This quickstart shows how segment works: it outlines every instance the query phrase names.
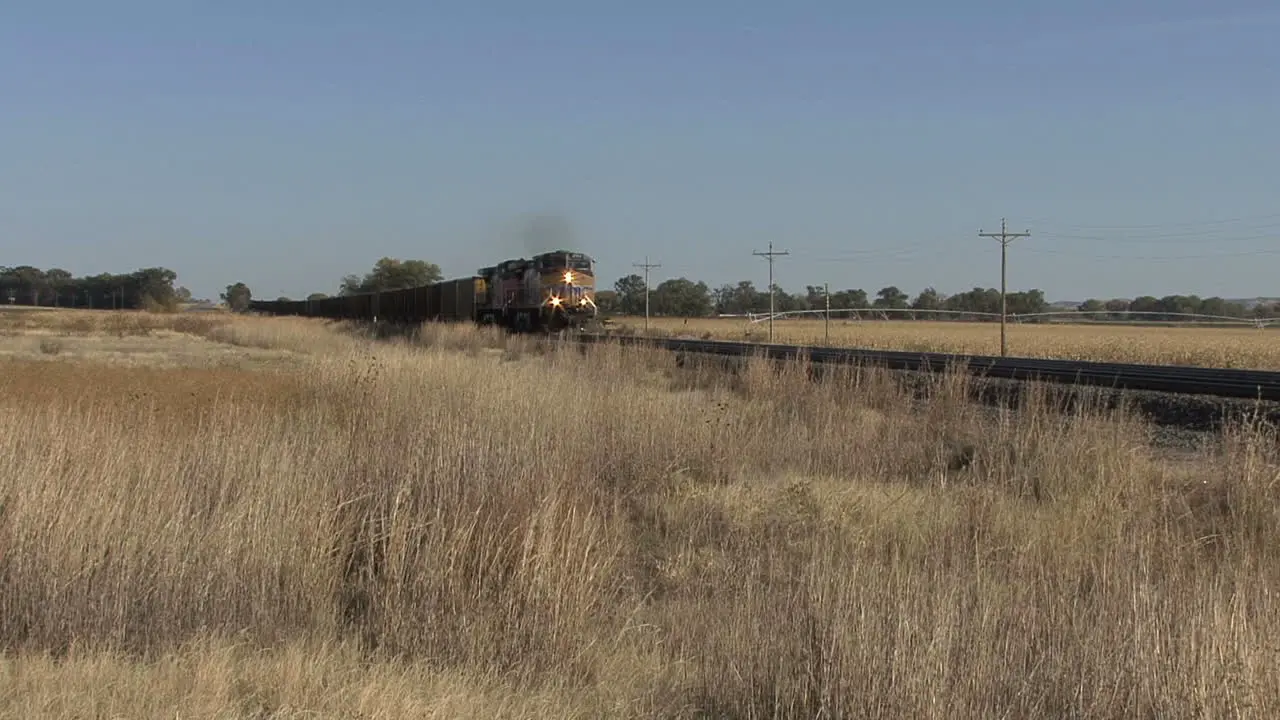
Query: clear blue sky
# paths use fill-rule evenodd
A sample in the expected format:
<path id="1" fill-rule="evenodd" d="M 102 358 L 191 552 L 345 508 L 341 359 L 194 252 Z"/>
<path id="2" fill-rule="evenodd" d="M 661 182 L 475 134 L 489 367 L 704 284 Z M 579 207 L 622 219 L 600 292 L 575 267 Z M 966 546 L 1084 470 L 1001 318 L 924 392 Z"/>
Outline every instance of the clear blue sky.
<path id="1" fill-rule="evenodd" d="M 576 246 L 596 257 L 607 285 L 647 256 L 662 264 L 653 279 L 684 275 L 717 284 L 749 278 L 764 287 L 768 265 L 751 254 L 771 241 L 793 254 L 777 261 L 777 281 L 794 291 L 809 283 L 874 290 L 892 283 L 913 294 L 928 284 L 948 293 L 999 283 L 998 245 L 976 233 L 998 228 L 1000 216 L 1033 233 L 1010 250 L 1010 287 L 1041 287 L 1053 299 L 1186 292 L 1239 296 L 1280 295 L 1280 9 L 1263 1 L 1112 0 L 859 3 L 846 2 L 443 2 L 8 0 L 0 5 L 0 264 L 58 265 L 78 274 L 166 265 L 198 296 L 213 297 L 230 282 L 245 281 L 260 298 L 335 290 L 342 274 L 365 271 L 382 255 L 433 260 L 451 277 L 528 251 L 518 229 L 530 213 L 562 213 L 573 225 Z"/>

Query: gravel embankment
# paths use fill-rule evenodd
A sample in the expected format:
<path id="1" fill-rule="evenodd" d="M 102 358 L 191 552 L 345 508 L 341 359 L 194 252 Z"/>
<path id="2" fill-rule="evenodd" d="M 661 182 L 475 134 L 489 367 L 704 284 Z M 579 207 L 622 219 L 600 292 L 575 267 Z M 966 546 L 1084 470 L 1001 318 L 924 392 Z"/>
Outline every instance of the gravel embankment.
<path id="1" fill-rule="evenodd" d="M 1205 434 L 1217 434 L 1226 426 L 1253 418 L 1268 424 L 1280 425 L 1280 403 L 1145 391 L 1121 390 L 1090 386 L 1040 383 L 1046 403 L 1067 413 L 1082 406 L 1109 410 L 1124 406 L 1154 426 L 1157 443 L 1190 449 L 1199 446 Z M 1021 405 L 1023 394 L 1033 383 L 975 377 L 969 380 L 969 395 L 975 401 L 996 408 L 1015 410 Z M 910 371 L 895 371 L 891 374 L 917 398 L 925 399 L 938 378 L 933 374 Z M 745 360 L 741 358 L 699 356 L 697 361 L 719 366 L 730 372 L 736 371 Z M 820 378 L 826 366 L 813 365 L 814 375 Z M 677 363 L 684 366 L 692 356 L 679 357 Z"/>
<path id="2" fill-rule="evenodd" d="M 1130 391 L 1063 385 L 1050 385 L 1045 388 L 1047 399 L 1063 412 L 1070 412 L 1083 403 L 1092 408 L 1112 410 L 1122 406 L 1151 425 L 1151 446 L 1174 453 L 1197 453 L 1211 448 L 1220 442 L 1222 429 L 1232 423 L 1243 421 L 1255 412 L 1264 422 L 1280 424 L 1280 403 L 1255 403 L 1239 400 L 1143 391 Z M 1026 383 L 1004 380 L 986 381 L 975 379 L 970 394 L 976 402 L 981 402 L 996 413 L 1016 413 Z M 903 379 L 916 385 L 923 391 L 925 378 Z"/>
<path id="3" fill-rule="evenodd" d="M 1220 432 L 1225 425 L 1253 417 L 1269 423 L 1280 423 L 1280 403 L 1147 391 L 1123 390 L 1062 384 L 1041 384 L 1046 400 L 1066 413 L 1084 404 L 1090 407 L 1110 410 L 1125 407 L 1154 425 L 1196 432 Z M 976 400 L 989 404 L 1015 408 L 1019 406 L 1021 395 L 1033 384 L 1016 381 L 973 378 L 970 393 Z M 923 388 L 924 383 L 918 372 L 916 379 L 902 379 Z"/>

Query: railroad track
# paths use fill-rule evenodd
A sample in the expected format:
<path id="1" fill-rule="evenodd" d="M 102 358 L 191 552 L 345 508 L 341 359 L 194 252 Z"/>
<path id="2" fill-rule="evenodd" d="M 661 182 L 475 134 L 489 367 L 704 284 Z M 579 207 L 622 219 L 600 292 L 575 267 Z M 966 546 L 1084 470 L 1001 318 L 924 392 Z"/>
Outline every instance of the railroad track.
<path id="1" fill-rule="evenodd" d="M 893 370 L 937 373 L 962 367 L 975 376 L 993 379 L 1091 386 L 1117 390 L 1142 391 L 1213 398 L 1280 402 L 1280 372 L 1250 370 L 1043 359 L 783 345 L 690 339 L 674 339 L 584 334 L 575 338 L 582 343 L 616 342 L 626 345 L 655 347 L 675 352 L 727 357 L 759 356 L 779 360 L 803 357 L 816 364 L 866 364 Z"/>

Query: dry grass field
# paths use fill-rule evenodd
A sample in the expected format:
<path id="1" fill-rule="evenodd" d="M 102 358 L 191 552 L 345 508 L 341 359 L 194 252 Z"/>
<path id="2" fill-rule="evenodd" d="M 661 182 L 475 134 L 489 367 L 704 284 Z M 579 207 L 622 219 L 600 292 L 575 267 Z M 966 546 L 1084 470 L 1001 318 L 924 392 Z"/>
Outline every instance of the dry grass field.
<path id="1" fill-rule="evenodd" d="M 1176 327 L 1068 324 L 1040 325 L 1029 324 L 1008 324 L 1007 329 L 1009 355 L 1015 356 L 1216 367 L 1280 370 L 1280 334 L 1276 330 L 1247 327 Z M 774 343 L 842 346 L 894 350 L 1000 355 L 999 323 L 855 320 L 831 318 L 829 341 L 822 319 L 794 319 L 774 321 Z M 768 338 L 768 323 L 736 318 L 683 319 L 679 318 L 650 318 L 650 330 L 655 332 L 764 343 Z M 614 325 L 637 331 L 643 330 L 644 318 L 616 318 Z"/>
<path id="2" fill-rule="evenodd" d="M 0 716 L 30 718 L 711 718 L 1276 717 L 1280 710 L 1280 444 L 1270 428 L 1234 428 L 1218 448 L 1174 459 L 1148 445 L 1146 429 L 1121 414 L 1056 415 L 1033 404 L 1019 417 L 996 416 L 963 401 L 963 378 L 940 379 L 933 398 L 915 411 L 883 375 L 854 371 L 815 385 L 801 368 L 754 364 L 738 375 L 675 367 L 670 355 L 641 356 L 612 347 L 550 351 L 469 328 L 429 328 L 412 340 L 374 342 L 314 321 L 188 315 L 0 313 Z"/>

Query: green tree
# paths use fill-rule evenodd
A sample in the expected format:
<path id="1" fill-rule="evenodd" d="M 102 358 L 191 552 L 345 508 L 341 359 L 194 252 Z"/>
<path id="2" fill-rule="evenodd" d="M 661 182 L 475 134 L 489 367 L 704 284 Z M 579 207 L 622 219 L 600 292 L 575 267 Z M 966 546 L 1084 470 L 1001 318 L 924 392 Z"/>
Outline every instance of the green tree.
<path id="1" fill-rule="evenodd" d="M 853 309 L 863 309 L 869 307 L 868 297 L 866 291 L 862 289 L 846 289 L 831 294 L 831 305 L 832 309 L 852 310 Z"/>
<path id="2" fill-rule="evenodd" d="M 132 274 L 126 286 L 130 291 L 127 295 L 131 297 L 133 306 L 153 309 L 174 310 L 177 304 L 176 293 L 173 284 L 177 277 L 176 272 L 162 267 L 151 267 L 139 270 Z"/>
<path id="3" fill-rule="evenodd" d="M 827 301 L 826 294 L 824 286 L 807 285 L 805 289 L 804 300 L 807 308 L 820 310 L 825 309 Z"/>
<path id="4" fill-rule="evenodd" d="M 709 315 L 712 309 L 711 291 L 704 282 L 694 282 L 685 278 L 667 279 L 651 292 L 651 314 L 687 317 L 699 317 Z"/>
<path id="5" fill-rule="evenodd" d="M 915 316 L 921 319 L 933 319 L 937 317 L 937 313 L 931 312 L 944 308 L 945 299 L 934 287 L 927 287 L 919 293 L 911 303 L 911 309 L 919 311 Z"/>
<path id="6" fill-rule="evenodd" d="M 1032 289 L 1027 291 L 1022 291 L 1006 294 L 1006 307 L 1009 314 L 1019 314 L 1024 315 L 1042 313 L 1046 312 L 1048 308 L 1048 303 L 1040 289 Z"/>
<path id="7" fill-rule="evenodd" d="M 46 271 L 26 265 L 0 268 L 0 302 L 27 305 L 126 309 L 140 307 L 170 309 L 176 292 L 172 286 L 177 273 L 162 267 L 146 268 L 127 274 L 102 273 L 94 276 L 75 278 L 67 271 L 56 268 Z"/>
<path id="8" fill-rule="evenodd" d="M 617 280 L 614 286 L 618 311 L 624 315 L 643 315 L 645 307 L 645 296 L 646 288 L 644 278 L 637 274 L 631 274 Z M 652 314 L 652 292 L 650 302 Z"/>
<path id="9" fill-rule="evenodd" d="M 1110 318 L 1116 320 L 1125 319 L 1130 306 L 1130 301 L 1123 299 L 1113 299 L 1106 302 L 1104 306 L 1108 313 Z"/>
<path id="10" fill-rule="evenodd" d="M 23 265 L 7 268 L 6 274 L 10 279 L 7 285 L 7 295 L 14 298 L 15 304 L 34 305 L 42 305 L 42 296 L 47 287 L 47 281 L 45 273 L 37 267 Z"/>
<path id="11" fill-rule="evenodd" d="M 909 296 L 905 293 L 895 286 L 888 286 L 883 288 L 877 293 L 877 297 L 873 304 L 874 308 L 883 308 L 904 309 L 908 307 Z"/>
<path id="12" fill-rule="evenodd" d="M 598 290 L 595 295 L 595 299 L 598 310 L 602 313 L 611 315 L 620 313 L 619 297 L 617 291 L 613 290 Z"/>
<path id="13" fill-rule="evenodd" d="M 945 309 L 962 312 L 992 314 L 998 314 L 1000 310 L 1000 293 L 997 289 L 975 287 L 969 291 L 951 296 L 945 302 Z M 990 316 L 978 316 L 983 320 L 992 320 Z M 956 319 L 967 319 L 963 315 Z"/>
<path id="14" fill-rule="evenodd" d="M 45 283 L 52 295 L 52 305 L 71 305 L 74 301 L 75 290 L 71 273 L 63 269 L 55 268 L 45 271 Z"/>
<path id="15" fill-rule="evenodd" d="M 233 312 L 242 312 L 246 311 L 252 298 L 252 294 L 250 288 L 242 282 L 238 282 L 227 286 L 225 292 L 219 294 L 221 298 Z"/>
<path id="16" fill-rule="evenodd" d="M 742 314 L 754 312 L 767 312 L 769 307 L 769 300 L 768 293 L 758 290 L 750 280 L 743 280 L 734 285 L 725 285 L 714 291 L 712 295 L 715 312 L 722 314 Z"/>
<path id="17" fill-rule="evenodd" d="M 1160 310 L 1160 301 L 1153 296 L 1147 295 L 1134 298 L 1130 303 L 1128 310 L 1132 312 L 1140 312 L 1145 313 L 1152 312 L 1156 312 Z M 1149 315 L 1143 319 L 1152 319 Z"/>
<path id="18" fill-rule="evenodd" d="M 420 260 L 408 260 L 404 261 L 388 257 L 383 257 L 375 263 L 371 271 L 362 277 L 352 274 L 343 278 L 340 287 L 340 295 L 348 295 L 419 287 L 439 282 L 443 277 L 440 267 L 436 264 Z"/>
<path id="19" fill-rule="evenodd" d="M 1202 314 L 1223 317 L 1231 317 L 1242 318 L 1245 314 L 1245 306 L 1240 303 L 1232 303 L 1220 297 L 1215 296 L 1203 300 L 1198 311 Z"/>
<path id="20" fill-rule="evenodd" d="M 1094 298 L 1090 298 L 1078 306 L 1077 310 L 1087 318 L 1092 319 L 1102 319 L 1105 315 L 1106 306 L 1101 300 Z"/>
<path id="21" fill-rule="evenodd" d="M 773 308 L 776 313 L 791 312 L 807 309 L 807 303 L 805 297 L 786 292 L 784 288 L 775 283 L 772 288 L 774 294 L 773 301 Z M 770 305 L 770 299 L 767 290 L 763 295 L 763 311 L 768 312 Z"/>

